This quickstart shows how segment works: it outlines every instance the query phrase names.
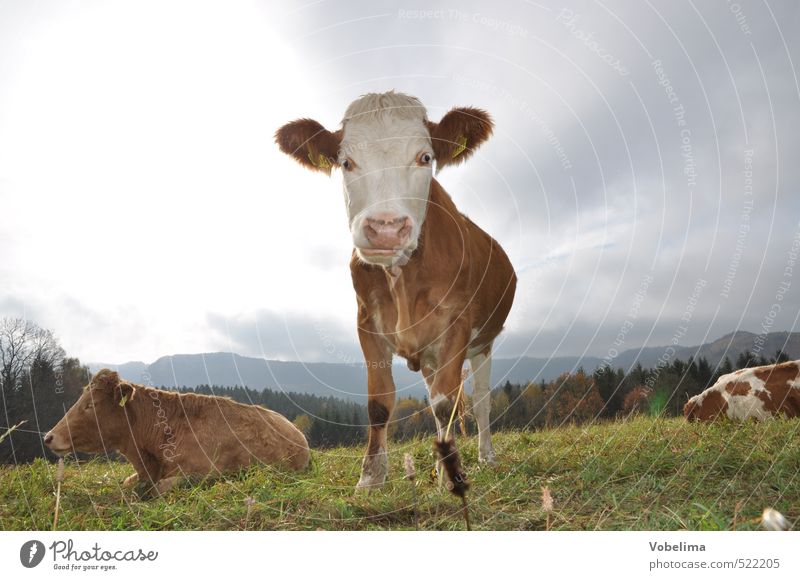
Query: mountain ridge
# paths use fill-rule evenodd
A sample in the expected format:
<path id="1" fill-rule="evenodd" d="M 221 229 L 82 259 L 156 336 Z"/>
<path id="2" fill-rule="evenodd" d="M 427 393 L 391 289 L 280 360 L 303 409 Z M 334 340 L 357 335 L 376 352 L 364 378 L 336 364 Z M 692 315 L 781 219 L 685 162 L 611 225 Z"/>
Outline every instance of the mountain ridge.
<path id="1" fill-rule="evenodd" d="M 366 366 L 362 363 L 346 363 L 279 361 L 222 352 L 166 355 L 149 364 L 142 361 L 130 361 L 122 364 L 88 363 L 92 373 L 104 367 L 117 370 L 124 379 L 137 383 L 163 387 L 193 387 L 199 384 L 230 386 L 241 385 L 260 390 L 268 388 L 275 390 L 337 397 L 364 403 L 366 399 Z M 800 359 L 800 333 L 778 332 L 759 334 L 746 331 L 734 331 L 708 343 L 692 346 L 662 346 L 627 349 L 609 361 L 612 367 L 626 370 L 639 363 L 646 367 L 654 367 L 661 361 L 705 357 L 714 368 L 726 355 L 734 362 L 741 352 L 749 350 L 769 358 L 779 349 L 793 359 Z M 538 357 L 494 358 L 492 368 L 492 382 L 495 386 L 508 380 L 514 383 L 551 380 L 566 372 L 573 372 L 580 367 L 589 373 L 608 361 L 596 356 L 561 356 L 548 358 Z M 424 397 L 427 393 L 421 374 L 410 372 L 401 360 L 392 366 L 398 396 Z"/>

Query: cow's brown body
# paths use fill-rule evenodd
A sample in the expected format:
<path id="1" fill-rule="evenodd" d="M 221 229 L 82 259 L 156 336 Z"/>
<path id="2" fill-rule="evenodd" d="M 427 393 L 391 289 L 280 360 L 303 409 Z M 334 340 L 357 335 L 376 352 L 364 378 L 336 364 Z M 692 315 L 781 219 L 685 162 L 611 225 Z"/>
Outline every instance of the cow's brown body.
<path id="1" fill-rule="evenodd" d="M 739 420 L 760 419 L 783 414 L 787 417 L 800 417 L 800 361 L 791 361 L 783 363 L 758 367 L 741 369 L 723 376 L 711 387 L 690 399 L 684 407 L 684 415 L 690 421 L 696 420 L 709 421 L 721 417 Z"/>
<path id="2" fill-rule="evenodd" d="M 309 453 L 308 445 L 302 433 L 282 415 L 258 406 L 239 404 L 227 398 L 165 391 L 121 381 L 116 372 L 105 369 L 97 373 L 80 398 L 64 417 L 45 437 L 45 442 L 56 452 L 62 454 L 72 451 L 97 452 L 119 451 L 134 467 L 136 474 L 125 481 L 129 484 L 138 481 L 155 484 L 156 491 L 163 492 L 184 475 L 202 475 L 233 471 L 259 462 L 301 471 L 308 465 Z"/>
<path id="3" fill-rule="evenodd" d="M 397 276 L 390 275 L 386 269 L 366 264 L 354 257 L 350 265 L 359 307 L 359 329 L 365 330 L 368 342 L 385 343 L 394 352 L 405 358 L 410 368 L 417 371 L 426 366 L 442 369 L 447 360 L 438 354 L 443 350 L 463 353 L 452 361 L 457 371 L 444 394 L 449 395 L 460 383 L 460 375 L 467 349 L 477 352 L 485 351 L 500 332 L 512 305 L 516 283 L 513 267 L 499 244 L 458 210 L 450 197 L 434 179 L 432 183 L 428 212 L 420 238 L 420 246 Z"/>
<path id="4" fill-rule="evenodd" d="M 385 268 L 364 264 L 354 255 L 350 265 L 358 302 L 358 333 L 367 366 L 370 428 L 367 454 L 364 464 L 368 485 L 379 484 L 385 460 L 379 456 L 385 452 L 386 426 L 395 403 L 395 388 L 391 373 L 392 354 L 405 357 L 411 370 L 422 372 L 427 384 L 433 409 L 440 427 L 447 424 L 461 381 L 462 371 L 466 358 L 481 354 L 488 358 L 492 343 L 501 330 L 512 305 L 516 286 L 516 277 L 513 267 L 499 244 L 459 211 L 445 190 L 434 180 L 431 185 L 428 212 L 421 233 L 419 246 L 407 263 L 394 274 Z"/>

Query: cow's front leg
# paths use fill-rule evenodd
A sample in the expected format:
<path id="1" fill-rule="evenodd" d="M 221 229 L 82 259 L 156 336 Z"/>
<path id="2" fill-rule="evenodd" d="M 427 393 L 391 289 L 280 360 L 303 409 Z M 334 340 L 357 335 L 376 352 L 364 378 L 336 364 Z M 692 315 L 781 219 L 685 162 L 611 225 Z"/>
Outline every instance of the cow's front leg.
<path id="1" fill-rule="evenodd" d="M 456 322 L 451 325 L 450 333 L 444 338 L 439 350 L 435 370 L 422 369 L 430 392 L 430 403 L 436 421 L 439 437 L 444 438 L 449 426 L 450 435 L 454 435 L 454 424 L 456 419 L 454 410 L 456 401 L 462 381 L 462 373 L 469 337 L 469 331 L 466 325 Z M 459 396 L 463 397 L 464 393 Z"/>
<path id="2" fill-rule="evenodd" d="M 123 483 L 123 488 L 130 486 L 134 486 L 141 497 L 146 497 L 150 495 L 153 490 L 156 483 L 162 477 L 162 468 L 156 457 L 143 449 L 136 448 L 131 451 L 126 451 L 122 453 L 136 470 L 136 474 L 127 478 Z"/>
<path id="3" fill-rule="evenodd" d="M 359 336 L 367 367 L 368 393 L 368 409 L 369 427 L 367 448 L 362 464 L 361 475 L 356 489 L 379 489 L 385 482 L 388 472 L 387 437 L 387 427 L 395 401 L 395 387 L 391 371 L 392 354 L 388 344 L 384 338 L 376 332 L 374 326 L 365 321 L 359 320 Z"/>
<path id="4" fill-rule="evenodd" d="M 456 399 L 464 396 L 464 392 L 459 395 L 459 390 L 462 383 L 462 372 L 468 341 L 468 331 L 464 332 L 460 327 L 454 324 L 449 335 L 445 338 L 439 349 L 436 370 L 423 367 L 423 373 L 430 392 L 430 402 L 438 432 L 437 436 L 440 441 L 447 439 L 455 439 Z M 446 481 L 443 463 L 437 456 L 436 467 L 440 484 Z"/>

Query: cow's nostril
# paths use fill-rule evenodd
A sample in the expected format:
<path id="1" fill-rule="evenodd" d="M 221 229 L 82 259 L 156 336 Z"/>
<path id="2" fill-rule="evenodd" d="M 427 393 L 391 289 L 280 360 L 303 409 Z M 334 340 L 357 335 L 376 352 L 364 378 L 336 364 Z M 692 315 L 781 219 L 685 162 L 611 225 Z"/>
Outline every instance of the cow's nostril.
<path id="1" fill-rule="evenodd" d="M 411 230 L 411 220 L 408 218 L 402 218 L 401 226 L 398 232 L 399 237 L 402 239 L 406 238 L 410 234 Z"/>
<path id="2" fill-rule="evenodd" d="M 44 443 L 47 444 L 51 443 L 53 439 L 53 435 L 49 433 L 45 435 L 44 439 Z"/>

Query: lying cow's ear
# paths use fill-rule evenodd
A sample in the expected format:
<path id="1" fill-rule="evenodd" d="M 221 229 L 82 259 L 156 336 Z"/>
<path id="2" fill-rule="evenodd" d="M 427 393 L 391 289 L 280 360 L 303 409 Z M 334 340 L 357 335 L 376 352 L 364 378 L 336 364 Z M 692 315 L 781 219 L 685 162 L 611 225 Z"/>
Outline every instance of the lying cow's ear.
<path id="1" fill-rule="evenodd" d="M 120 382 L 114 389 L 114 402 L 121 407 L 125 407 L 135 396 L 136 392 L 136 388 L 132 384 L 125 382 Z"/>
<path id="2" fill-rule="evenodd" d="M 341 137 L 341 130 L 333 133 L 324 128 L 320 123 L 311 119 L 299 119 L 283 126 L 275 133 L 275 140 L 282 152 L 293 157 L 297 161 L 308 168 L 330 174 L 332 167 L 338 165 L 337 160 Z"/>
<path id="3" fill-rule="evenodd" d="M 430 133 L 438 169 L 448 165 L 457 165 L 465 160 L 486 140 L 491 136 L 493 129 L 493 121 L 488 113 L 480 109 L 466 107 L 452 109 L 443 117 L 439 123 L 427 122 Z"/>
<path id="4" fill-rule="evenodd" d="M 102 387 L 112 388 L 119 384 L 120 380 L 119 374 L 115 371 L 105 368 L 98 371 L 92 378 L 92 383 Z"/>

